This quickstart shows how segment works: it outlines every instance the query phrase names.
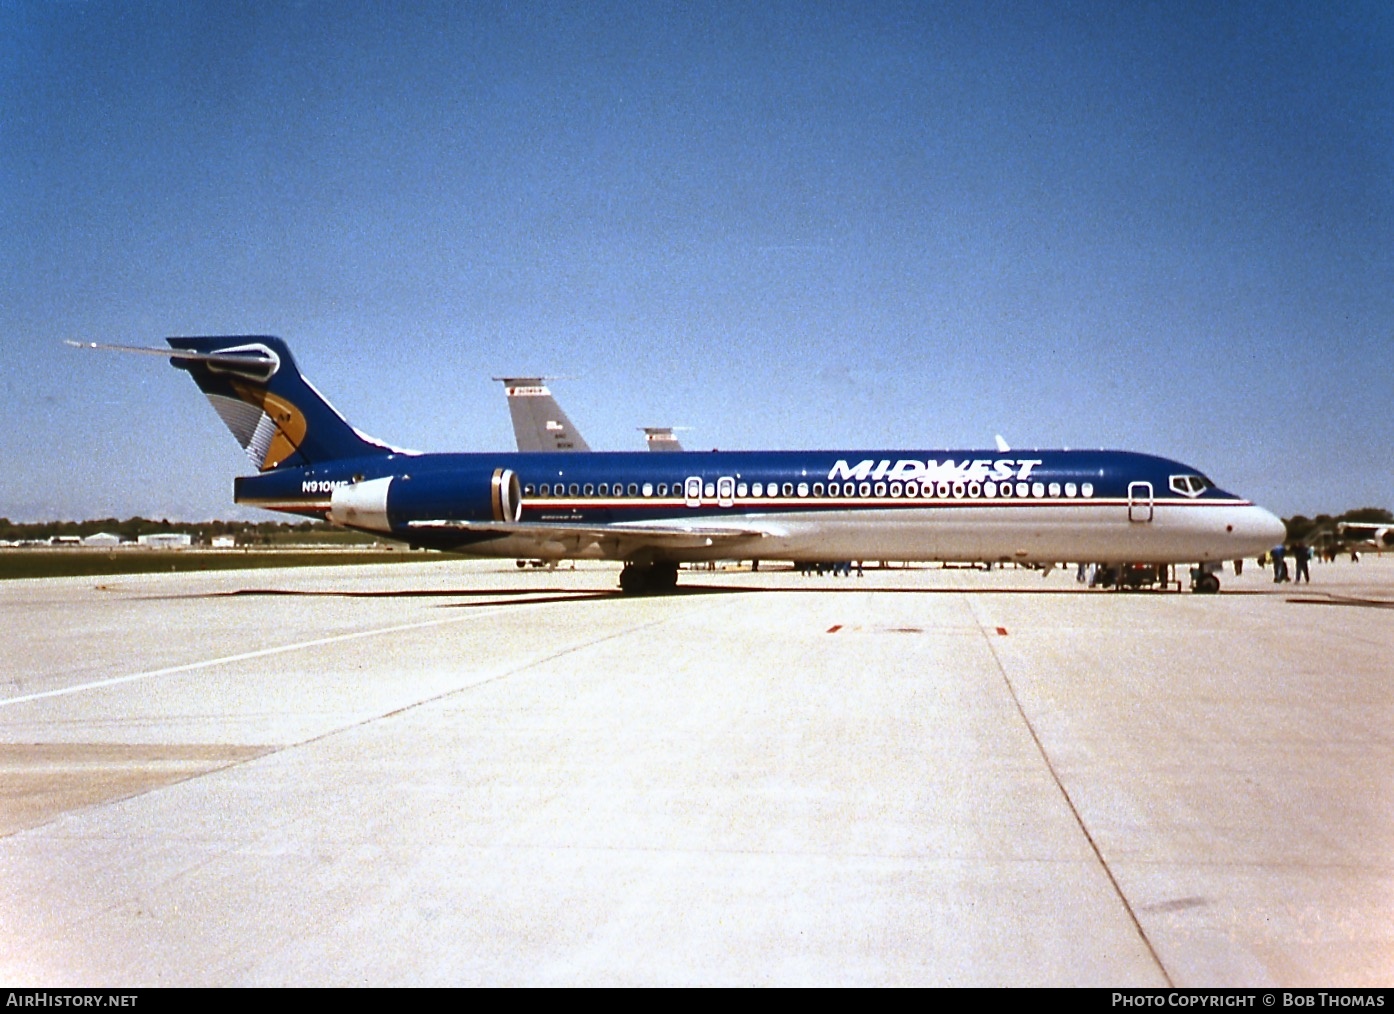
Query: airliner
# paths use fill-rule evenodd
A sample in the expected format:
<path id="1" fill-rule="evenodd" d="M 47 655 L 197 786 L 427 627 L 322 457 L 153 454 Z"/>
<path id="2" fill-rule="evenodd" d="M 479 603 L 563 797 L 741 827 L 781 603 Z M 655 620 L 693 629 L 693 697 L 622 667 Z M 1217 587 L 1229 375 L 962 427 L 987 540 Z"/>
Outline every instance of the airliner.
<path id="1" fill-rule="evenodd" d="M 1376 552 L 1394 548 L 1394 525 L 1366 522 L 1337 522 L 1336 532 L 1339 539 L 1352 547 L 1371 550 Z"/>
<path id="2" fill-rule="evenodd" d="M 620 588 L 627 593 L 661 593 L 675 588 L 680 563 L 720 559 L 940 561 L 964 562 L 1193 564 L 1193 591 L 1216 593 L 1219 561 L 1259 555 L 1285 536 L 1281 520 L 1246 499 L 1219 488 L 1199 470 L 1174 460 L 1126 451 L 875 450 L 691 452 L 420 453 L 394 448 L 355 429 L 302 377 L 285 342 L 270 336 L 168 337 L 169 350 L 87 345 L 164 355 L 193 378 L 260 473 L 234 479 L 234 499 L 239 504 L 314 517 L 420 547 L 484 557 L 622 561 Z"/>

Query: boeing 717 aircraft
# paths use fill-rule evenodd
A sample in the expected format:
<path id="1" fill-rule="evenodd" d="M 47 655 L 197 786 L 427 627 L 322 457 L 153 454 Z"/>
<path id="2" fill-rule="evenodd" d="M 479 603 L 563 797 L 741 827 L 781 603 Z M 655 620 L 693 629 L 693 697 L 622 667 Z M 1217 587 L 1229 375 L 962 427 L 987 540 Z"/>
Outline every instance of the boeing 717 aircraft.
<path id="1" fill-rule="evenodd" d="M 1218 591 L 1217 562 L 1260 554 L 1283 538 L 1285 528 L 1274 515 L 1216 485 L 1190 465 L 1146 454 L 1118 451 L 883 450 L 643 453 L 417 453 L 394 448 L 356 430 L 302 377 L 284 341 L 270 336 L 169 337 L 170 350 L 132 349 L 167 356 L 194 379 L 260 472 L 234 480 L 235 502 L 310 516 L 419 546 L 483 557 L 622 560 L 621 587 L 625 592 L 661 592 L 675 587 L 679 563 L 723 559 L 1061 562 L 1197 564 L 1195 591 Z"/>

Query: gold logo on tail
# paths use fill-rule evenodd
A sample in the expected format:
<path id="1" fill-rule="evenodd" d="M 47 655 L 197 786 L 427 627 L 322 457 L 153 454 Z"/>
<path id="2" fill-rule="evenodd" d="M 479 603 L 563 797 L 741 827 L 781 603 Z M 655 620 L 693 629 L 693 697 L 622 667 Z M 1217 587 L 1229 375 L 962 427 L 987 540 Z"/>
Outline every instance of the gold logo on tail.
<path id="1" fill-rule="evenodd" d="M 261 386 L 232 379 L 231 386 L 242 400 L 262 410 L 263 418 L 257 428 L 259 432 L 253 440 L 259 445 L 265 440 L 265 450 L 261 453 L 260 471 L 267 471 L 275 468 L 297 451 L 307 432 L 307 423 L 302 412 L 290 402 L 269 392 Z"/>

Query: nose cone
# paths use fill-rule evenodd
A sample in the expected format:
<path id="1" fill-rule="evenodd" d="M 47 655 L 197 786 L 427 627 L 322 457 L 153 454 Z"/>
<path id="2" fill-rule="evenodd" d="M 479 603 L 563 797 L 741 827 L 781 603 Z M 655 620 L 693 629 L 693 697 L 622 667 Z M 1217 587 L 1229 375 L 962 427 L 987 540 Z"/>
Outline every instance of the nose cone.
<path id="1" fill-rule="evenodd" d="M 1280 519 L 1268 511 L 1258 506 L 1249 506 L 1240 511 L 1233 524 L 1232 536 L 1237 545 L 1242 543 L 1244 556 L 1255 556 L 1265 553 L 1286 539 L 1286 527 Z"/>

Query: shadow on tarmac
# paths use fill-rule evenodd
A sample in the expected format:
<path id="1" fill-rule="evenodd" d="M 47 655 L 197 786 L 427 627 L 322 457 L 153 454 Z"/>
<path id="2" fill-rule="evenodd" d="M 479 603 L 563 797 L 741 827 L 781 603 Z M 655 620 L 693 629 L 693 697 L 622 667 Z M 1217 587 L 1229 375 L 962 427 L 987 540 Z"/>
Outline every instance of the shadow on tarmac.
<path id="1" fill-rule="evenodd" d="M 1394 601 L 1347 596 L 1326 594 L 1322 597 L 1288 597 L 1285 601 L 1295 604 L 1323 605 L 1328 606 L 1342 606 L 1378 609 L 1394 609 Z"/>
<path id="2" fill-rule="evenodd" d="M 644 595 L 627 595 L 618 588 L 565 590 L 541 588 L 511 589 L 457 588 L 377 590 L 290 589 L 263 587 L 183 595 L 142 597 L 151 600 L 180 599 L 217 599 L 247 597 L 284 597 L 362 599 L 448 599 L 471 598 L 481 601 L 440 603 L 442 608 L 468 608 L 503 605 L 536 605 L 629 598 L 650 599 L 706 595 L 835 594 L 863 591 L 879 594 L 935 596 L 972 594 L 990 596 L 1089 596 L 1114 595 L 1131 597 L 1179 596 L 1191 594 L 1174 588 L 1108 589 L 1082 587 L 998 588 L 942 588 L 878 586 L 853 582 L 823 583 L 802 581 L 780 586 L 749 586 L 682 584 L 667 592 Z M 1320 598 L 1287 598 L 1287 602 L 1328 605 L 1357 605 L 1372 608 L 1394 608 L 1394 602 L 1331 596 Z M 1273 592 L 1251 589 L 1222 589 L 1220 596 L 1266 596 Z"/>

